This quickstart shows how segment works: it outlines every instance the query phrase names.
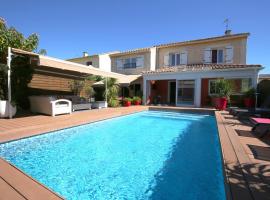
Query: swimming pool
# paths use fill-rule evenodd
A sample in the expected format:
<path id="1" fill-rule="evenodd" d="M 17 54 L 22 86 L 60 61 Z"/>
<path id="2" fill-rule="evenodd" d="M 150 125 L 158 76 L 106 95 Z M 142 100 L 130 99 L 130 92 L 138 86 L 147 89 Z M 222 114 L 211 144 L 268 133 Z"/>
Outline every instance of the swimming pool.
<path id="1" fill-rule="evenodd" d="M 215 118 L 212 116 L 181 113 L 149 111 L 142 112 L 58 131 L 38 136 L 2 144 L 0 146 L 0 156 L 7 160 L 31 176 L 67 199 L 168 199 L 172 200 L 177 199 L 224 200 L 225 196 L 221 153 Z"/>

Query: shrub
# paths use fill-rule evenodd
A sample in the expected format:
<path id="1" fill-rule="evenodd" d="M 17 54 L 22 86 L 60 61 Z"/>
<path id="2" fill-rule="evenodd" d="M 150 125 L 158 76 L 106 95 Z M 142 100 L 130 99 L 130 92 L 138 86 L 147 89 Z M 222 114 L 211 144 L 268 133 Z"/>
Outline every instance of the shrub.
<path id="1" fill-rule="evenodd" d="M 226 97 L 228 100 L 232 92 L 232 88 L 231 84 L 228 80 L 220 79 L 219 80 L 218 79 L 216 83 L 217 89 L 218 97 Z"/>
<path id="2" fill-rule="evenodd" d="M 132 99 L 128 97 L 126 97 L 126 99 L 125 97 L 123 101 L 125 102 L 130 101 L 128 102 L 132 102 Z"/>
<path id="3" fill-rule="evenodd" d="M 111 99 L 108 103 L 109 107 L 119 107 L 120 104 L 118 99 Z"/>
<path id="4" fill-rule="evenodd" d="M 244 93 L 244 94 L 246 98 L 255 98 L 256 89 L 255 88 L 251 88 Z"/>
<path id="5" fill-rule="evenodd" d="M 137 96 L 134 96 L 132 100 L 133 105 L 135 102 L 141 102 L 141 98 Z"/>

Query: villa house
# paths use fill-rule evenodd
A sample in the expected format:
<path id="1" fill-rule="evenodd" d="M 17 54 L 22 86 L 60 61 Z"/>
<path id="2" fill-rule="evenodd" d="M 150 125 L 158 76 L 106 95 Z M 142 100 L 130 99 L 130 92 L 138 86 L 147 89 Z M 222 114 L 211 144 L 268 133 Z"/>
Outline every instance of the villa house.
<path id="1" fill-rule="evenodd" d="M 91 66 L 109 71 L 127 75 L 140 75 L 137 79 L 130 83 L 129 88 L 131 96 L 137 95 L 143 91 L 144 103 L 148 103 L 167 104 L 179 106 L 194 106 L 196 107 L 207 106 L 211 104 L 211 96 L 216 94 L 216 88 L 215 81 L 220 78 L 229 79 L 233 86 L 233 95 L 237 96 L 241 96 L 245 90 L 257 86 L 258 73 L 262 66 L 246 64 L 246 52 L 247 40 L 249 33 L 232 34 L 228 29 L 224 35 L 216 37 L 157 45 L 147 48 L 143 48 L 122 52 L 113 52 L 104 54 L 88 56 L 85 52 L 83 57 L 70 59 L 69 61 Z"/>

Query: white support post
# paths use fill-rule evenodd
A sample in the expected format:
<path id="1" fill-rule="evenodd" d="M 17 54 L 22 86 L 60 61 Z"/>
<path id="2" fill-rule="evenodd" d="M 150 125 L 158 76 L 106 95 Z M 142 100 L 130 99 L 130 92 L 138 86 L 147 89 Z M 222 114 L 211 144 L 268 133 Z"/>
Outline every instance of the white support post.
<path id="1" fill-rule="evenodd" d="M 108 91 L 107 90 L 107 77 L 105 77 L 105 107 L 107 108 L 108 107 L 107 96 Z"/>
<path id="2" fill-rule="evenodd" d="M 148 96 L 147 98 L 148 93 L 147 95 L 147 91 L 148 85 L 147 87 L 148 82 L 144 77 L 143 79 L 143 104 L 146 105 L 147 101 Z"/>
<path id="3" fill-rule="evenodd" d="M 11 62 L 12 58 L 11 47 L 8 47 L 7 65 L 8 67 L 8 75 L 7 73 L 8 77 L 6 78 L 8 78 L 7 83 L 8 81 L 8 110 L 10 120 L 12 117 L 11 102 Z"/>

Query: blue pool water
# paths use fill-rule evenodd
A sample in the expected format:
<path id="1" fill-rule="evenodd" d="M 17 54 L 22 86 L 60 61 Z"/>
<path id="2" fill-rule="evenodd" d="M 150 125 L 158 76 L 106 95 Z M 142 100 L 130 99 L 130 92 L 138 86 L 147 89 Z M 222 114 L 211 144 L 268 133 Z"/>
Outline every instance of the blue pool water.
<path id="1" fill-rule="evenodd" d="M 67 199 L 100 199 L 104 200 L 115 199 L 142 200 L 146 199 L 161 200 L 221 200 L 225 200 L 224 183 L 220 148 L 215 118 L 213 116 L 165 112 L 145 111 L 139 113 L 58 131 L 38 136 L 7 143 L 0 144 L 0 156 L 7 160 Z"/>

